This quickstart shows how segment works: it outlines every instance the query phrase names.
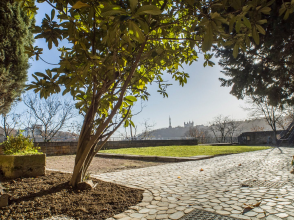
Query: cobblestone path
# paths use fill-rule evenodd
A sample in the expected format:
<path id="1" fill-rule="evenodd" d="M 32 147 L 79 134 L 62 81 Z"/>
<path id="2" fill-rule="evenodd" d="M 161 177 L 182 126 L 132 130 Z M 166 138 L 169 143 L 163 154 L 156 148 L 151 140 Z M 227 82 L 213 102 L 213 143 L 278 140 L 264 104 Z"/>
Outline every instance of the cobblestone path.
<path id="1" fill-rule="evenodd" d="M 284 152 L 282 155 L 277 149 L 260 151 L 217 157 L 205 160 L 197 161 L 176 163 L 138 169 L 95 175 L 96 178 L 121 184 L 134 187 L 139 187 L 145 189 L 144 197 L 142 202 L 136 206 L 130 207 L 130 209 L 109 219 L 130 220 L 143 219 L 179 219 L 196 208 L 232 217 L 244 219 L 266 219 L 270 220 L 281 219 L 294 220 L 294 189 L 293 184 L 294 174 L 290 174 L 292 154 L 294 156 L 294 149 L 290 148 L 282 148 Z M 245 209 L 244 203 L 253 205 L 261 201 L 259 206 L 251 210 Z"/>

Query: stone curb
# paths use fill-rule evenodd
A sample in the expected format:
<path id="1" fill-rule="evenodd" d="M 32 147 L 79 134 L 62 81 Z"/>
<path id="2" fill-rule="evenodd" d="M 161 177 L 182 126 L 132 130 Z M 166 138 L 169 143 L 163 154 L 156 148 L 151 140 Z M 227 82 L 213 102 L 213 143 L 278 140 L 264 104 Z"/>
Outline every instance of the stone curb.
<path id="1" fill-rule="evenodd" d="M 99 153 L 98 153 L 94 156 L 99 157 L 110 158 L 125 159 L 138 160 L 149 161 L 168 162 L 180 162 L 193 161 L 207 159 L 213 158 L 215 156 L 210 156 L 204 155 L 189 157 L 175 157 L 157 156 L 152 156 L 134 155 L 115 154 Z"/>

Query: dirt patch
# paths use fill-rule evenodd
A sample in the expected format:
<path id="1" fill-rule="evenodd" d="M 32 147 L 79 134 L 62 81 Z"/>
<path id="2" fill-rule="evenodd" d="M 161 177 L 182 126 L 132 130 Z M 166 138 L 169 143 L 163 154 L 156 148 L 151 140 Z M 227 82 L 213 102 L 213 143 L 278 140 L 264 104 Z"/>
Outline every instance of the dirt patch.
<path id="1" fill-rule="evenodd" d="M 70 188 L 68 182 L 72 174 L 68 174 L 56 172 L 49 172 L 47 171 L 45 176 L 41 176 L 36 178 L 20 178 L 13 180 L 5 180 L 3 176 L 0 175 L 0 180 L 3 186 L 8 189 L 11 196 L 9 206 L 0 208 L 0 219 L 41 219 L 50 217 L 56 215 L 66 215 L 78 219 L 105 219 L 122 212 L 128 209 L 128 207 L 133 206 L 141 202 L 143 190 L 135 189 L 94 179 L 92 179 L 94 183 L 98 183 L 98 186 L 94 189 L 82 191 Z"/>
<path id="2" fill-rule="evenodd" d="M 88 170 L 89 174 L 96 174 L 110 172 L 118 171 L 128 169 L 140 168 L 159 165 L 163 164 L 167 164 L 166 163 L 158 162 L 149 162 L 136 160 L 114 159 L 104 158 L 98 157 L 94 157 L 92 162 Z M 47 169 L 51 169 L 63 171 L 72 172 L 73 170 L 74 165 L 75 155 L 66 155 L 64 156 L 50 156 L 46 157 L 46 167 Z"/>

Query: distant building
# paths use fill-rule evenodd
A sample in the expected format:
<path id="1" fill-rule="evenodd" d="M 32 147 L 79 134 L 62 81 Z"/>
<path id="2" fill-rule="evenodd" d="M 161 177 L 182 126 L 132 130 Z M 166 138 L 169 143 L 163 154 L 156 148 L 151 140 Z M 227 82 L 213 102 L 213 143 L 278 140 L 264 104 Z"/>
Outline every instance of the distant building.
<path id="1" fill-rule="evenodd" d="M 184 127 L 194 127 L 194 122 L 192 121 L 191 123 L 190 121 L 186 123 L 184 121 Z"/>
<path id="2" fill-rule="evenodd" d="M 41 136 L 42 134 L 42 125 L 38 124 L 35 124 L 30 127 L 25 128 L 23 134 L 26 137 L 34 137 Z"/>

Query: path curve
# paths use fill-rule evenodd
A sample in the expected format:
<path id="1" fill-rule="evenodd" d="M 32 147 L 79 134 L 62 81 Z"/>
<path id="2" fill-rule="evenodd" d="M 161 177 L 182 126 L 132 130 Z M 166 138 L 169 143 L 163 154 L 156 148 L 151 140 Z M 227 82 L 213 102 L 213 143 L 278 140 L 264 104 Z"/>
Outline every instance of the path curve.
<path id="1" fill-rule="evenodd" d="M 162 219 L 179 219 L 196 208 L 213 212 L 220 214 L 243 219 L 281 219 L 294 220 L 294 190 L 293 186 L 294 174 L 290 174 L 292 156 L 294 153 L 294 148 L 282 148 L 284 152 L 282 155 L 277 149 L 251 152 L 212 158 L 206 160 L 176 163 L 103 174 L 92 176 L 105 181 L 109 181 L 131 187 L 138 187 L 145 190 L 143 201 L 136 206 L 130 207 L 128 210 L 109 219 L 129 220 Z M 271 188 L 258 186 L 252 187 L 242 187 L 241 184 L 248 180 L 269 181 L 273 181 L 277 183 L 285 183 L 279 188 Z M 242 214 L 244 207 L 244 203 L 251 204 L 255 204 L 261 202 L 260 206 Z"/>

